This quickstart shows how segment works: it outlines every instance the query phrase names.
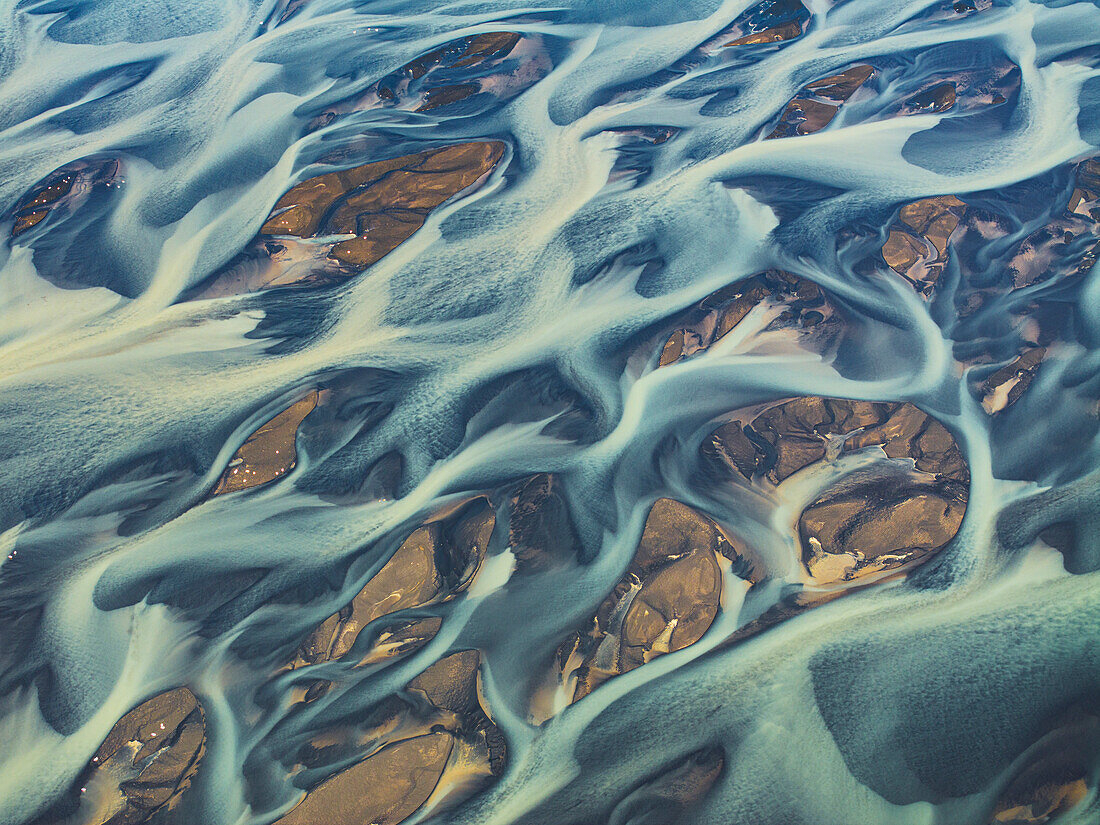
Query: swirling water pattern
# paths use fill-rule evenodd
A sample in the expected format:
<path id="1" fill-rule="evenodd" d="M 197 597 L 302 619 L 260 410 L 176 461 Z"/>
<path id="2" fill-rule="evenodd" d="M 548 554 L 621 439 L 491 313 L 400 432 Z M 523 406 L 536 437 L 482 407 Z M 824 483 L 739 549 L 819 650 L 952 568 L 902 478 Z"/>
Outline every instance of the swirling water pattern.
<path id="1" fill-rule="evenodd" d="M 0 823 L 1100 823 L 1100 7 L 1091 1 L 941 0 L 4 0 L 0 25 L 0 188 L 9 240 L 0 260 Z M 821 453 L 782 470 L 793 420 L 789 399 L 857 399 L 852 427 L 811 426 Z M 174 776 L 122 803 L 103 773 L 152 754 L 159 729 L 176 737 L 158 759 Z M 879 557 L 825 530 L 844 507 L 862 506 L 859 523 L 909 532 Z M 697 584 L 697 609 L 651 631 L 630 624 L 630 599 L 659 615 L 672 579 Z M 427 584 L 376 584 L 378 605 L 347 607 L 390 559 L 426 558 Z M 330 809 L 311 819 L 304 793 L 391 796 L 377 820 Z M 646 561 L 661 511 L 695 543 Z M 342 649 L 301 646 L 316 628 L 355 625 Z M 875 462 L 894 461 L 871 494 L 858 485 Z M 406 766 L 430 758 L 447 763 L 426 780 Z"/>

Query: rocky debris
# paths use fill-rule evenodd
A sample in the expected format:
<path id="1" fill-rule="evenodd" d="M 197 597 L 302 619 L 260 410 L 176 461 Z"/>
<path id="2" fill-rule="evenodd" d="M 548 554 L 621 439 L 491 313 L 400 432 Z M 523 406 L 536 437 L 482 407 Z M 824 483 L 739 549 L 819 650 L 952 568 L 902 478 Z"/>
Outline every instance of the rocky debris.
<path id="1" fill-rule="evenodd" d="M 1057 820 L 1082 803 L 1090 793 L 1089 785 L 1094 781 L 1096 760 L 1100 752 L 1100 720 L 1091 712 L 1075 707 L 1061 714 L 1050 727 L 1049 731 L 1030 747 L 1023 764 L 1002 790 L 989 819 L 990 825 L 1043 825 Z"/>
<path id="2" fill-rule="evenodd" d="M 435 517 L 413 531 L 392 556 L 347 605 L 317 626 L 301 644 L 288 667 L 292 669 L 343 659 L 351 652 L 364 628 L 389 614 L 449 601 L 469 587 L 484 559 L 495 524 L 495 514 L 484 497 L 479 497 Z M 370 646 L 355 661 L 359 667 L 410 653 L 424 646 L 440 630 L 441 620 L 437 617 L 416 617 L 387 623 L 377 627 Z M 302 698 L 311 701 L 326 692 L 331 685 L 327 680 L 320 680 L 309 685 Z"/>
<path id="3" fill-rule="evenodd" d="M 897 221 L 892 225 L 882 249 L 883 258 L 888 266 L 908 281 L 918 292 L 927 297 L 932 291 L 941 276 L 947 260 L 948 244 L 965 211 L 965 204 L 954 196 L 947 195 L 918 200 L 905 205 L 900 209 Z"/>
<path id="4" fill-rule="evenodd" d="M 873 73 L 874 69 L 868 65 L 856 65 L 840 73 L 816 80 L 806 85 L 787 105 L 777 124 L 765 139 L 771 139 L 805 135 L 819 131 L 830 123 L 839 109 Z"/>
<path id="5" fill-rule="evenodd" d="M 765 0 L 744 11 L 721 35 L 723 47 L 758 45 L 790 40 L 799 37 L 805 32 L 811 17 L 810 13 L 800 0 Z"/>
<path id="6" fill-rule="evenodd" d="M 572 634 L 558 649 L 557 662 L 563 683 L 576 676 L 572 701 L 580 700 L 610 678 L 633 670 L 659 656 L 687 647 L 700 639 L 715 620 L 720 606 L 723 576 L 719 558 L 744 564 L 743 557 L 713 521 L 682 503 L 665 498 L 653 503 L 634 557 L 623 577 L 599 607 L 589 629 Z"/>
<path id="7" fill-rule="evenodd" d="M 314 176 L 294 186 L 279 199 L 256 239 L 237 259 L 194 291 L 192 297 L 209 298 L 295 284 L 323 284 L 344 281 L 387 255 L 421 228 L 432 211 L 445 202 L 480 185 L 504 156 L 505 145 L 498 141 L 477 141 L 429 149 L 415 154 L 376 161 L 340 171 Z"/>
<path id="8" fill-rule="evenodd" d="M 14 211 L 11 237 L 15 238 L 37 226 L 52 212 L 74 212 L 85 202 L 94 191 L 114 184 L 119 174 L 119 162 L 113 159 L 83 159 L 65 165 L 51 173 L 30 190 Z"/>
<path id="9" fill-rule="evenodd" d="M 517 572 L 536 572 L 577 558 L 580 546 L 566 501 L 561 492 L 558 477 L 547 473 L 539 473 L 525 480 L 510 499 L 509 544 L 516 559 Z"/>
<path id="10" fill-rule="evenodd" d="M 319 393 L 315 390 L 268 421 L 249 436 L 234 455 L 211 495 L 215 496 L 260 486 L 275 480 L 290 471 L 296 465 L 296 434 L 301 423 L 318 404 Z"/>
<path id="11" fill-rule="evenodd" d="M 780 403 L 754 415 L 750 421 L 734 419 L 715 430 L 704 447 L 704 457 L 722 473 L 751 482 L 778 485 L 796 473 L 834 461 L 842 455 L 877 447 L 883 459 L 833 482 L 805 507 L 797 521 L 804 565 L 812 581 L 819 584 L 847 581 L 915 564 L 943 548 L 956 535 L 964 515 L 969 491 L 969 472 L 964 458 L 949 430 L 910 403 L 861 401 L 811 396 Z"/>
<path id="12" fill-rule="evenodd" d="M 363 91 L 328 108 L 310 122 L 310 131 L 322 128 L 353 112 L 376 109 L 394 109 L 419 112 L 427 112 L 463 102 L 462 114 L 480 112 L 514 98 L 550 72 L 552 63 L 542 37 L 536 34 L 499 31 L 469 36 L 448 42 L 389 73 Z"/>
<path id="13" fill-rule="evenodd" d="M 360 757 L 353 765 L 318 784 L 275 825 L 363 825 L 396 825 L 427 804 L 434 806 L 455 804 L 481 789 L 502 773 L 507 759 L 507 744 L 481 700 L 478 686 L 480 655 L 477 650 L 462 650 L 441 659 L 407 684 L 404 690 L 380 703 L 357 725 L 343 725 L 321 733 L 300 753 L 300 764 L 311 769 Z"/>
<path id="14" fill-rule="evenodd" d="M 754 308 L 762 305 L 776 310 L 775 317 L 766 322 L 765 331 L 788 329 L 819 338 L 825 346 L 841 332 L 842 318 L 825 293 L 815 283 L 779 270 L 769 270 L 716 291 L 687 313 L 665 343 L 659 361 L 659 366 L 665 366 L 706 351 L 715 345 L 743 321 Z"/>
<path id="15" fill-rule="evenodd" d="M 189 786 L 205 751 L 205 716 L 201 706 L 191 690 L 181 687 L 158 694 L 129 711 L 115 724 L 75 784 L 72 797 L 36 821 L 34 825 L 139 825 L 148 821 L 157 811 L 172 809 Z"/>

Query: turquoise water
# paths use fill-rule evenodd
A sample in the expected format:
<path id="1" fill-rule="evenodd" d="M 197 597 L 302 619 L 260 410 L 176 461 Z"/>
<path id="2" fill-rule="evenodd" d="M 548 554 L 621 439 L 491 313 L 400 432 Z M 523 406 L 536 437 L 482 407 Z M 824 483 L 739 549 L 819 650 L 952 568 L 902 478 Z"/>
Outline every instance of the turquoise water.
<path id="1" fill-rule="evenodd" d="M 354 722 L 451 650 L 480 650 L 480 697 L 509 745 L 503 774 L 411 819 L 455 823 L 857 825 L 987 824 L 1009 785 L 1066 735 L 1085 796 L 1054 815 L 1001 821 L 1098 823 L 1096 718 L 1100 717 L 1100 553 L 1097 534 L 1100 409 L 1100 170 L 1087 162 L 1100 152 L 1100 7 L 1091 2 L 768 1 L 355 2 L 351 0 L 6 0 L 0 7 L 0 199 L 5 207 L 0 292 L 0 823 L 90 822 L 74 784 L 116 721 L 151 695 L 186 684 L 204 707 L 207 747 L 190 787 L 152 822 L 249 825 L 277 821 L 310 789 L 359 757 L 302 769 L 299 752 L 319 732 Z M 702 456 L 719 424 L 802 395 L 911 403 L 948 428 L 969 468 L 965 517 L 950 543 L 902 574 L 822 586 L 801 563 L 798 511 L 858 460 L 773 485 L 715 474 Z M 719 614 L 698 641 L 612 679 L 578 701 L 551 700 L 558 645 L 591 617 L 628 568 L 652 503 L 667 496 L 705 513 L 751 556 L 754 573 L 726 564 Z M 498 524 L 470 589 L 413 613 L 443 618 L 440 632 L 421 649 L 375 667 L 336 661 L 281 672 L 304 635 L 356 595 L 416 526 L 445 505 L 487 493 Z M 282 194 L 314 176 L 458 143 L 499 141 L 500 159 L 438 205 L 404 242 L 376 262 L 335 267 L 326 251 L 349 233 L 287 238 L 263 229 Z M 707 295 L 773 269 L 819 285 L 838 320 L 828 335 L 811 334 L 767 303 L 706 351 L 657 367 L 668 336 L 703 316 Z M 506 524 L 512 485 L 538 472 L 555 474 L 572 532 L 559 562 L 529 573 L 515 565 Z M 322 402 L 298 427 L 294 463 L 269 484 L 211 497 L 245 438 L 314 389 Z M 721 770 L 688 802 L 654 780 L 694 755 L 720 753 Z M 733 635 L 796 594 L 850 591 L 743 638 Z M 942 248 L 902 207 L 950 195 Z M 460 66 L 468 38 L 493 31 L 519 35 L 492 58 Z M 70 188 L 24 229 L 35 197 L 64 177 Z M 317 702 L 292 700 L 311 673 L 336 685 Z M 431 89 L 466 85 L 458 100 L 431 99 Z M 409 65 L 443 47 L 426 75 Z M 908 233 L 915 264 L 896 263 Z"/>

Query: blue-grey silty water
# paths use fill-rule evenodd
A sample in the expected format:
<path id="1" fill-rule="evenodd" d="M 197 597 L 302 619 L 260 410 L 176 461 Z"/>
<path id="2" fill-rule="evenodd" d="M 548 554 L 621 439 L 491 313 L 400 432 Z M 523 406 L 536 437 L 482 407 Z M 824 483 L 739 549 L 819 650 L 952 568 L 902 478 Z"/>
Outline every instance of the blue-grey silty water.
<path id="1" fill-rule="evenodd" d="M 208 750 L 182 803 L 156 821 L 189 825 L 259 825 L 277 820 L 301 795 L 287 766 L 315 728 L 375 704 L 453 648 L 481 650 L 483 695 L 510 747 L 506 773 L 488 789 L 437 817 L 451 824 L 649 822 L 630 792 L 688 754 L 719 745 L 725 768 L 690 820 L 701 825 L 963 825 L 987 822 L 992 801 L 1060 709 L 1100 706 L 1100 480 L 1096 439 L 1100 390 L 1100 271 L 1033 282 L 1019 297 L 1065 307 L 1039 376 L 1011 409 L 990 417 L 968 379 L 971 351 L 1002 359 L 998 309 L 959 325 L 949 293 L 995 286 L 1022 239 L 1064 209 L 1077 164 L 1100 148 L 1100 6 L 1088 1 L 809 0 L 803 36 L 734 54 L 709 45 L 753 4 L 747 0 L 455 0 L 4 0 L 0 5 L 0 199 L 8 217 L 36 183 L 73 161 L 117 159 L 119 172 L 87 208 L 35 243 L 12 238 L 0 256 L 0 824 L 28 823 L 64 794 L 119 717 L 152 694 L 186 683 L 205 707 Z M 632 556 L 650 504 L 664 495 L 706 510 L 782 569 L 796 546 L 755 499 L 698 484 L 698 447 L 723 412 L 805 394 L 915 403 L 951 428 L 971 467 L 970 503 L 959 535 L 917 575 L 844 596 L 732 646 L 720 642 L 765 606 L 731 599 L 701 642 L 628 673 L 542 723 L 528 715 L 538 668 L 616 583 Z M 438 609 L 444 628 L 423 650 L 384 668 L 342 674 L 354 684 L 314 711 L 287 718 L 272 660 L 352 597 L 416 524 L 446 502 L 544 471 L 560 476 L 584 551 L 574 565 L 483 584 Z M 439 207 L 409 241 L 339 285 L 192 299 L 194 288 L 235 260 L 291 185 L 330 169 L 472 140 L 502 140 L 506 156 L 478 191 Z M 794 346 L 718 351 L 658 370 L 638 359 L 639 341 L 718 288 L 774 267 L 816 282 L 845 306 L 851 333 L 827 358 Z M 419 111 L 349 107 L 318 129 L 316 117 L 447 41 L 490 31 L 514 31 L 540 44 L 538 77 L 496 102 Z M 926 301 L 882 263 L 866 264 L 904 203 L 948 193 L 983 206 L 1009 230 L 973 255 L 988 283 L 962 283 L 953 257 L 944 268 L 945 299 Z M 323 428 L 302 426 L 294 471 L 252 492 L 208 497 L 243 438 L 322 381 L 341 388 L 344 409 Z M 863 63 L 877 72 L 816 134 L 763 140 L 805 84 Z M 900 111 L 908 91 L 942 75 L 1006 90 L 944 111 Z M 349 500 L 346 493 L 390 452 L 404 459 L 395 497 Z M 1094 766 L 1088 799 L 1058 822 L 1099 823 Z M 625 147 L 625 136 L 646 128 L 672 137 Z M 1039 536 L 1053 525 L 1072 536 L 1057 547 Z"/>

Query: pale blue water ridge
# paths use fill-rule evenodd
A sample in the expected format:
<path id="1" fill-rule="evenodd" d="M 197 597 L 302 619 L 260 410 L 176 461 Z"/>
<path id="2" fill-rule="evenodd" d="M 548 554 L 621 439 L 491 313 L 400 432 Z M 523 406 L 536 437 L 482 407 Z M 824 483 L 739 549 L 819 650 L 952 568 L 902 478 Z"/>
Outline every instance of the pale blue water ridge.
<path id="1" fill-rule="evenodd" d="M 478 696 L 507 745 L 507 760 L 490 780 L 418 809 L 408 821 L 472 825 L 959 825 L 1024 822 L 1100 824 L 1100 269 L 1100 3 L 1056 0 L 679 0 L 456 0 L 1 0 L 0 14 L 0 824 L 99 823 L 79 784 L 105 738 L 124 713 L 162 691 L 185 685 L 203 707 L 206 749 L 184 792 L 148 820 L 163 825 L 267 825 L 363 753 L 310 762 L 301 755 L 321 731 L 363 723 L 380 703 L 450 651 L 479 650 Z M 914 405 L 947 429 L 965 459 L 965 516 L 950 543 L 895 575 L 824 582 L 800 553 L 799 512 L 822 490 L 888 455 L 886 446 L 840 456 L 843 438 L 830 436 L 825 468 L 772 482 L 708 464 L 714 429 L 806 395 Z M 583 628 L 627 571 L 652 504 L 669 497 L 707 515 L 746 557 L 720 563 L 721 607 L 700 639 L 611 679 L 575 703 L 556 656 L 568 634 Z M 443 622 L 419 650 L 365 667 L 356 656 L 285 670 L 302 638 L 356 595 L 418 525 L 445 507 L 485 494 L 496 525 L 468 589 L 406 613 Z M 494 159 L 427 208 L 385 205 L 347 230 L 273 231 L 282 195 L 309 178 L 444 147 L 492 141 Z M 319 400 L 288 443 L 296 459 L 268 483 L 212 496 L 246 437 L 316 389 Z M 550 472 L 561 493 L 561 558 L 524 570 L 508 527 L 518 482 Z M 699 343 L 720 290 L 776 269 L 820 288 L 791 317 L 773 294 L 721 340 Z M 331 245 L 406 222 L 408 238 L 374 262 L 335 264 Z M 1003 801 L 1045 784 L 1070 789 L 1049 812 Z M 698 351 L 660 366 L 665 341 L 692 323 Z M 694 796 L 660 776 L 719 764 Z M 470 37 L 514 33 L 491 57 L 468 57 Z M 893 456 L 897 485 L 918 474 L 920 459 Z M 299 701 L 311 678 L 334 684 L 321 698 Z M 748 449 L 777 460 L 759 425 Z M 822 598 L 774 621 L 802 593 Z"/>

